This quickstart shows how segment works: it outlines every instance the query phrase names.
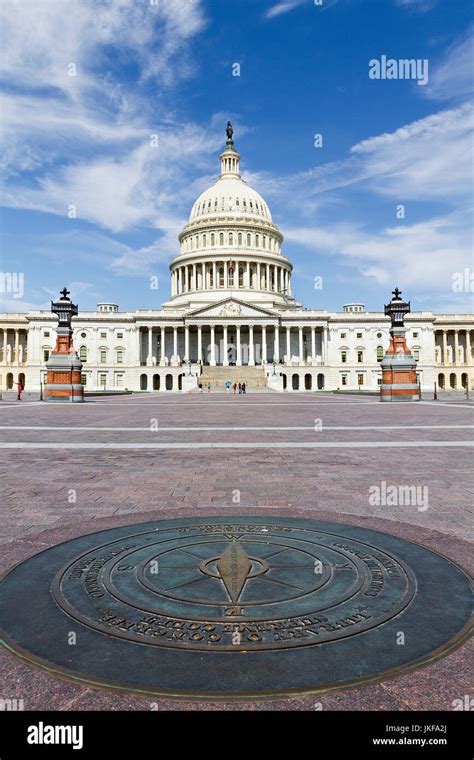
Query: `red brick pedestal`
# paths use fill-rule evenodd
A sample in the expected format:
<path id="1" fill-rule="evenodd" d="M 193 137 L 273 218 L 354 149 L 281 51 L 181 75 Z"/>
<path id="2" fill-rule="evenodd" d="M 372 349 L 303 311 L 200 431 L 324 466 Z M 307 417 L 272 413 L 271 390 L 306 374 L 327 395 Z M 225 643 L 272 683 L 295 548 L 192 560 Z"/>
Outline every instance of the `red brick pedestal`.
<path id="1" fill-rule="evenodd" d="M 51 310 L 59 316 L 56 345 L 46 364 L 47 370 L 47 383 L 44 389 L 43 396 L 44 401 L 71 402 L 84 402 L 83 386 L 81 382 L 81 376 L 82 364 L 73 346 L 71 322 L 72 316 L 77 314 L 77 305 L 73 305 L 67 297 L 67 292 L 64 288 L 63 297 L 58 302 L 52 303 Z"/>

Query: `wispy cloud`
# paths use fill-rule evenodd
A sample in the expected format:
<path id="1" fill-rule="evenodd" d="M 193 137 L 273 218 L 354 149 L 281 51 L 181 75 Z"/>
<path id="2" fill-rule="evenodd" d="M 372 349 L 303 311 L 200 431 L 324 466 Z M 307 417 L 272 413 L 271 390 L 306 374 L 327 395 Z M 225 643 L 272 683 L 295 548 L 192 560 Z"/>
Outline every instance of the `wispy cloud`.
<path id="1" fill-rule="evenodd" d="M 430 76 L 430 82 L 426 88 L 421 88 L 425 96 L 438 100 L 448 100 L 458 98 L 464 98 L 472 95 L 474 88 L 473 66 L 474 62 L 474 29 L 472 25 L 462 39 L 455 42 L 447 51 L 442 61 L 435 67 Z"/>

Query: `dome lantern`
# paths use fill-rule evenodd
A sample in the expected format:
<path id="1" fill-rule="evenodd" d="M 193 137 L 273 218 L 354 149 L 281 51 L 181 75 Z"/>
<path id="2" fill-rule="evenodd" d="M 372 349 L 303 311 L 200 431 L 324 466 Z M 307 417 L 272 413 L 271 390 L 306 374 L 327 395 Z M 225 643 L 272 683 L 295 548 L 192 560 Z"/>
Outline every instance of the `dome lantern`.
<path id="1" fill-rule="evenodd" d="M 231 122 L 228 121 L 226 129 L 227 139 L 226 144 L 226 148 L 220 156 L 221 166 L 221 178 L 232 177 L 240 178 L 240 166 L 239 168 L 240 157 L 239 153 L 235 150 L 233 140 L 233 128 Z"/>

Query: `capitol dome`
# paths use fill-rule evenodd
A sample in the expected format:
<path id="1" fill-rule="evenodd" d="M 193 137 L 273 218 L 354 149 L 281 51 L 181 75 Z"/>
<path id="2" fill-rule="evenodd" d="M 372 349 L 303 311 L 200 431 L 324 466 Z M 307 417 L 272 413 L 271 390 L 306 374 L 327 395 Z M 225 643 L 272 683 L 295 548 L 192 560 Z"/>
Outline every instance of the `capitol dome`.
<path id="1" fill-rule="evenodd" d="M 272 218 L 268 206 L 260 194 L 253 189 L 238 175 L 230 177 L 224 174 L 209 188 L 202 193 L 194 204 L 189 218 L 189 222 L 206 217 L 217 217 L 230 214 L 234 215 L 261 218 L 272 223 Z"/>
<path id="2" fill-rule="evenodd" d="M 170 264 L 172 297 L 168 307 L 189 307 L 207 304 L 231 297 L 257 305 L 287 307 L 294 305 L 291 290 L 292 263 L 281 252 L 283 236 L 273 221 L 268 205 L 259 193 L 249 186 L 240 173 L 240 155 L 234 147 L 232 126 L 228 122 L 226 147 L 220 156 L 221 172 L 217 180 L 199 196 L 193 205 L 188 221 L 179 236 L 180 252 Z"/>

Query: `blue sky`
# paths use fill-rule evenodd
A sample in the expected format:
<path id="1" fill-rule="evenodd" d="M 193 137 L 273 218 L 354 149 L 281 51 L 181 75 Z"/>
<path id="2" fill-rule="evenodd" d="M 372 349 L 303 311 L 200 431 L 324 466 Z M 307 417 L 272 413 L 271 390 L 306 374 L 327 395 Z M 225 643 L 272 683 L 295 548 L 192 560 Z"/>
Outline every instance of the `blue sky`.
<path id="1" fill-rule="evenodd" d="M 113 300 L 124 310 L 158 307 L 170 297 L 168 263 L 178 251 L 177 237 L 198 194 L 217 177 L 227 118 L 232 120 L 244 178 L 264 196 L 285 238 L 284 252 L 294 263 L 293 287 L 298 300 L 308 307 L 339 310 L 345 302 L 359 301 L 378 311 L 396 283 L 417 309 L 459 313 L 472 310 L 472 292 L 452 292 L 453 274 L 472 270 L 472 177 L 470 165 L 473 19 L 469 0 L 323 0 L 320 6 L 312 0 L 101 0 L 3 0 L 0 9 L 2 60 L 1 271 L 25 273 L 24 297 L 0 292 L 0 309 L 7 312 L 49 307 L 50 298 L 67 282 L 81 309 L 93 309 L 98 300 Z M 368 61 L 382 57 L 428 60 L 428 84 L 420 85 L 413 79 L 370 79 Z M 159 290 L 149 288 L 152 275 L 159 275 Z M 323 277 L 323 289 L 314 290 L 314 277 Z M 314 134 L 322 134 L 323 147 L 314 147 Z M 396 216 L 400 204 L 406 209 L 404 219 Z M 67 215 L 70 205 L 76 207 L 76 219 Z M 157 147 L 151 146 L 150 135 L 157 135 Z M 232 76 L 238 62 L 241 76 Z"/>

